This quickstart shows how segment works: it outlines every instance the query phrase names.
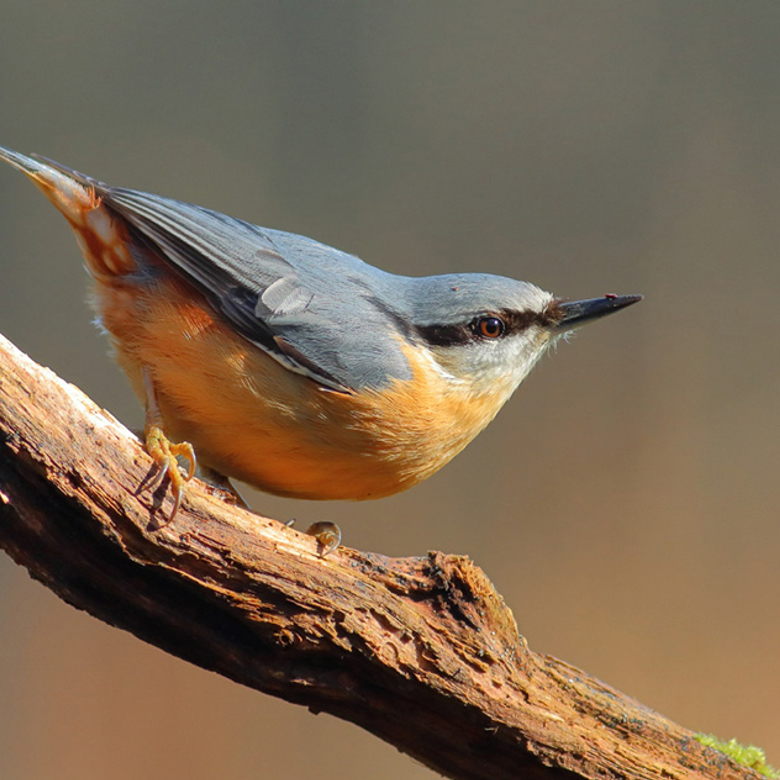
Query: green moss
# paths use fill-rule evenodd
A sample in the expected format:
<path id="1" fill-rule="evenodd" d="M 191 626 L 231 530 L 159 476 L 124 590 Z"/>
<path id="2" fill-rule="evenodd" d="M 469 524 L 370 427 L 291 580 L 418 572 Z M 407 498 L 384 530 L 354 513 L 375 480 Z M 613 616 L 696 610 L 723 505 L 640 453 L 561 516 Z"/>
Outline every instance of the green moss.
<path id="1" fill-rule="evenodd" d="M 743 746 L 734 739 L 725 742 L 717 739 L 714 735 L 698 733 L 695 738 L 701 743 L 718 750 L 731 758 L 738 763 L 747 766 L 764 775 L 775 780 L 780 780 L 780 772 L 766 763 L 766 755 L 762 749 L 753 745 Z"/>

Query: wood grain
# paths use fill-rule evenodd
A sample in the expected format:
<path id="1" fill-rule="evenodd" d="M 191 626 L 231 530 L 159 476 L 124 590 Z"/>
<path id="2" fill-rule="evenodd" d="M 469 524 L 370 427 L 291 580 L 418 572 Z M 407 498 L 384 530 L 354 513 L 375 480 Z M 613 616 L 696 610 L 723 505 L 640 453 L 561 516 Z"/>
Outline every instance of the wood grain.
<path id="1" fill-rule="evenodd" d="M 171 500 L 165 484 L 156 486 L 152 463 L 134 436 L 74 387 L 36 364 L 0 336 L 0 545 L 18 563 L 70 604 L 184 659 L 262 692 L 352 721 L 446 776 L 463 780 L 517 778 L 746 778 L 760 775 L 699 744 L 692 733 L 576 668 L 530 650 L 510 611 L 483 572 L 467 558 L 432 552 L 425 557 L 394 559 L 341 547 L 325 559 L 318 557 L 315 540 L 277 522 L 228 505 L 197 479 L 188 485 L 182 508 L 173 522 L 165 523 Z"/>

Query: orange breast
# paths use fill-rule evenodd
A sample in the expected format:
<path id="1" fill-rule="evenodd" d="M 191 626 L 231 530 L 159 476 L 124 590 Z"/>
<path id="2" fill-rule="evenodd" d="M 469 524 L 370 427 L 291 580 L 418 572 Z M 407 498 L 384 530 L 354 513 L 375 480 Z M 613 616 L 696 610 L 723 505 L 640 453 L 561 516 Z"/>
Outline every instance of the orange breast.
<path id="1" fill-rule="evenodd" d="M 118 361 L 129 376 L 138 395 L 143 399 L 142 365 L 150 371 L 169 438 L 191 442 L 201 463 L 267 492 L 310 499 L 369 499 L 399 492 L 430 476 L 462 449 L 493 417 L 504 399 L 490 396 L 474 397 L 458 387 L 446 386 L 430 365 L 404 344 L 415 377 L 409 382 L 396 381 L 387 388 L 352 395 L 326 390 L 307 378 L 289 370 L 238 335 L 213 312 L 203 297 L 169 273 L 141 285 L 119 277 L 97 279 L 95 304 L 116 348 Z"/>

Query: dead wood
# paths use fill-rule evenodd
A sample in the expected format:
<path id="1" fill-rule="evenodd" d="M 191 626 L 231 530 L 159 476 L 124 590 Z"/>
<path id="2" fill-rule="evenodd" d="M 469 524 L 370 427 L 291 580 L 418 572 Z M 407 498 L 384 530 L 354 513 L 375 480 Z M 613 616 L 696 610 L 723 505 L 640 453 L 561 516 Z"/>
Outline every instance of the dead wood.
<path id="1" fill-rule="evenodd" d="M 482 571 L 467 558 L 434 552 L 419 558 L 393 559 L 342 547 L 323 560 L 317 553 L 315 540 L 277 522 L 226 504 L 196 480 L 189 484 L 182 508 L 172 523 L 165 523 L 171 500 L 165 485 L 149 488 L 153 463 L 132 434 L 75 388 L 26 357 L 0 336 L 0 544 L 18 564 L 72 605 L 188 661 L 263 692 L 354 722 L 443 774 L 456 779 L 553 778 L 746 778 L 760 775 L 699 744 L 693 734 L 567 663 L 531 652 L 510 611 Z"/>

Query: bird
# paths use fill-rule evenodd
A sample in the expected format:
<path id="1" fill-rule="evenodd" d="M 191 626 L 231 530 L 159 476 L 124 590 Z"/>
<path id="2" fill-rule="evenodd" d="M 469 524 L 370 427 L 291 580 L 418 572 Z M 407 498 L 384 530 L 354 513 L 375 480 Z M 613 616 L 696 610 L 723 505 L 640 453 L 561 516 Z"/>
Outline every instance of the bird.
<path id="1" fill-rule="evenodd" d="M 375 499 L 400 492 L 431 476 L 462 450 L 490 422 L 549 347 L 579 327 L 638 302 L 643 296 L 609 294 L 590 299 L 562 300 L 531 283 L 485 273 L 459 273 L 414 277 L 394 274 L 369 265 L 357 257 L 301 235 L 257 226 L 200 206 L 136 190 L 114 187 L 53 161 L 0 147 L 0 158 L 29 177 L 65 217 L 74 231 L 92 281 L 91 303 L 115 355 L 146 411 L 145 447 L 170 483 L 174 518 L 197 462 L 215 481 L 236 479 L 271 494 L 308 499 Z"/>

